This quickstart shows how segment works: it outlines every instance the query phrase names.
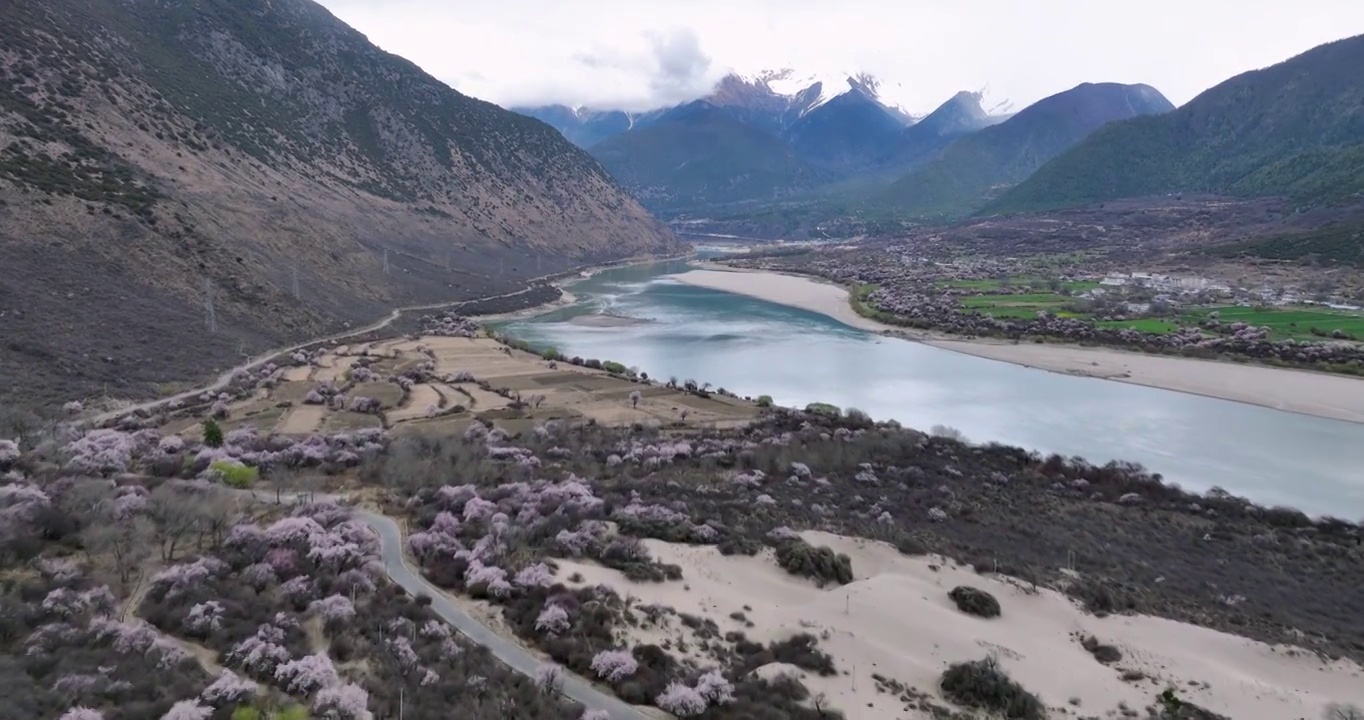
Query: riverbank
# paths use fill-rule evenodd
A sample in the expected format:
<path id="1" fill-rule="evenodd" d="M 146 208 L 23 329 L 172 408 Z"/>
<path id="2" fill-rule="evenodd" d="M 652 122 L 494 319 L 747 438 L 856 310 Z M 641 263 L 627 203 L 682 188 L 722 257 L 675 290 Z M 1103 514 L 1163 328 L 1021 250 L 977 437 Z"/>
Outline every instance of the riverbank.
<path id="1" fill-rule="evenodd" d="M 642 256 L 593 266 L 557 276 L 550 284 L 560 292 L 559 298 L 553 301 L 527 307 L 512 312 L 484 315 L 472 314 L 470 317 L 483 323 L 498 322 L 506 322 L 538 316 L 577 303 L 577 297 L 566 289 L 572 285 L 604 272 L 619 268 L 693 257 L 694 253 L 672 256 Z"/>
<path id="2" fill-rule="evenodd" d="M 798 275 L 736 269 L 707 263 L 703 269 L 671 276 L 684 284 L 740 294 L 825 315 L 852 327 L 923 343 L 946 350 L 1052 372 L 1103 379 L 1223 399 L 1324 418 L 1364 423 L 1364 380 L 1337 375 L 1301 370 L 1145 354 L 1114 349 L 1057 344 L 1017 343 L 992 339 L 964 339 L 927 331 L 909 330 L 862 317 L 850 305 L 847 289 L 832 283 Z"/>

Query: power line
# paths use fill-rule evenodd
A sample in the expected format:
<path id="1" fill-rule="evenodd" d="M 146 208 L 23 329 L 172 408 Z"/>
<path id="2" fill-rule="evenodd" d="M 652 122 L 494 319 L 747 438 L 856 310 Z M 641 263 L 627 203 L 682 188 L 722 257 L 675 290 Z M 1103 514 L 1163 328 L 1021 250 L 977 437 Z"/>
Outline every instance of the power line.
<path id="1" fill-rule="evenodd" d="M 214 306 L 214 296 L 212 283 L 211 279 L 206 278 L 204 282 L 205 296 L 206 322 L 208 331 L 211 335 L 216 333 L 216 314 Z"/>

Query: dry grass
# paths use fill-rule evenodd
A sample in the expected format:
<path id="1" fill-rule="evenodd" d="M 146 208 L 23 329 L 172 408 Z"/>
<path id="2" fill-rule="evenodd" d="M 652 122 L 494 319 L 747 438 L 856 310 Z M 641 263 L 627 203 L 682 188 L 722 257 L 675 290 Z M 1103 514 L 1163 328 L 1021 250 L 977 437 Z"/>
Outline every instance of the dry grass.
<path id="1" fill-rule="evenodd" d="M 378 428 L 383 426 L 383 420 L 379 416 L 348 411 L 335 411 L 327 414 L 320 428 L 321 432 L 328 434 L 333 434 L 353 431 L 368 428 Z"/>
<path id="2" fill-rule="evenodd" d="M 353 397 L 368 397 L 379 401 L 384 409 L 396 408 L 402 403 L 403 397 L 402 389 L 393 383 L 383 382 L 368 382 L 355 385 L 348 394 Z"/>
<path id="3" fill-rule="evenodd" d="M 700 397 L 666 387 L 633 382 L 596 370 L 561 363 L 555 368 L 538 356 L 506 347 L 489 338 L 424 337 L 336 347 L 316 362 L 309 381 L 282 382 L 275 388 L 234 404 L 224 429 L 253 425 L 259 430 L 291 435 L 344 432 L 369 427 L 386 427 L 396 432 L 434 435 L 463 432 L 474 420 L 493 421 L 507 429 L 529 430 L 546 421 L 593 422 L 610 426 L 642 425 L 669 429 L 724 428 L 743 426 L 758 416 L 758 409 L 749 402 L 721 396 Z M 471 372 L 477 382 L 417 384 L 405 395 L 395 382 L 374 381 L 344 387 L 345 374 L 361 354 L 388 358 L 370 366 L 380 376 L 416 367 L 434 356 L 436 377 Z M 368 397 L 380 400 L 384 412 L 375 416 L 302 403 L 308 392 L 328 379 L 343 387 L 345 397 Z M 200 419 L 180 417 L 163 428 L 164 432 L 193 433 Z M 438 417 L 426 417 L 432 405 L 438 409 Z M 637 405 L 629 398 L 637 391 L 641 397 Z M 431 356 L 417 350 L 420 345 L 430 349 Z"/>
<path id="4" fill-rule="evenodd" d="M 282 420 L 274 426 L 275 431 L 287 435 L 309 435 L 316 431 L 327 417 L 328 411 L 325 407 L 317 405 L 297 405 L 289 410 Z"/>

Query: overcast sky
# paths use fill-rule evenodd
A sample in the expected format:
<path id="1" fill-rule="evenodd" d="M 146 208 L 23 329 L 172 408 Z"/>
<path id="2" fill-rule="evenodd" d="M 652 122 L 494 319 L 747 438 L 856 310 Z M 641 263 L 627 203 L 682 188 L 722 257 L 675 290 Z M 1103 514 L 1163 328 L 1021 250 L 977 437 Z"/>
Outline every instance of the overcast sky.
<path id="1" fill-rule="evenodd" d="M 882 80 L 884 96 L 912 112 L 927 113 L 958 90 L 988 89 L 987 99 L 1012 101 L 1015 109 L 1085 81 L 1146 82 L 1178 105 L 1232 75 L 1278 62 L 1322 43 L 1364 32 L 1364 0 L 676 0 L 319 0 L 385 50 L 404 56 L 462 92 L 506 106 L 557 103 L 605 108 L 648 109 L 700 97 L 725 73 L 791 67 L 806 73 L 872 73 Z"/>

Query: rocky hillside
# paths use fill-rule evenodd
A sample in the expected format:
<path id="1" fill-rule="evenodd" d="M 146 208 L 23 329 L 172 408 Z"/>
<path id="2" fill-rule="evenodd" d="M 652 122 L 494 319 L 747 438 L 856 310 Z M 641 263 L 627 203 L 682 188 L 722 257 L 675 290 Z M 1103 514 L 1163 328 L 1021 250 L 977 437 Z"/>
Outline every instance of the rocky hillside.
<path id="1" fill-rule="evenodd" d="M 1283 195 L 1303 207 L 1360 198 L 1364 185 L 1364 35 L 1320 46 L 1277 65 L 1239 75 L 1208 90 L 1171 114 L 1113 124 L 1053 161 L 1001 199 L 997 209 L 1012 210 L 1046 208 L 1117 198 L 1176 192 L 1214 192 L 1250 196 Z"/>
<path id="2" fill-rule="evenodd" d="M 394 307 L 512 291 L 534 276 L 623 255 L 671 250 L 677 241 L 591 158 L 544 124 L 457 93 L 399 57 L 382 52 L 311 0 L 48 0 L 0 3 L 0 268 L 1 400 L 146 393 L 165 383 L 234 364 L 242 354 L 380 317 Z M 217 332 L 207 332 L 207 294 L 212 294 Z"/>
<path id="3" fill-rule="evenodd" d="M 1039 100 L 1005 121 L 959 139 L 944 150 L 937 158 L 895 182 L 885 193 L 885 200 L 907 215 L 960 215 L 979 208 L 993 192 L 1025 179 L 1039 167 L 1110 122 L 1145 115 L 1166 113 L 1174 106 L 1154 88 L 1142 84 L 1084 83 L 1070 90 Z"/>

